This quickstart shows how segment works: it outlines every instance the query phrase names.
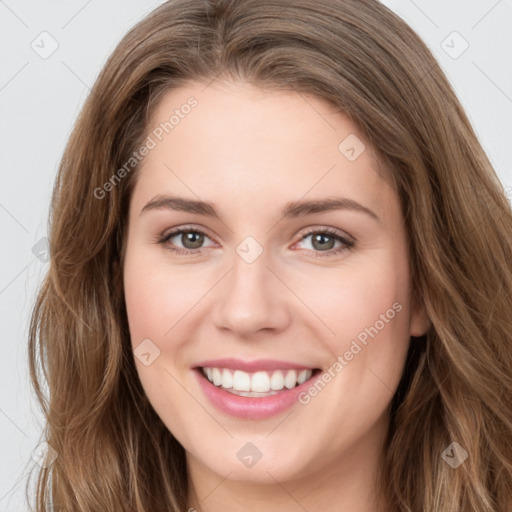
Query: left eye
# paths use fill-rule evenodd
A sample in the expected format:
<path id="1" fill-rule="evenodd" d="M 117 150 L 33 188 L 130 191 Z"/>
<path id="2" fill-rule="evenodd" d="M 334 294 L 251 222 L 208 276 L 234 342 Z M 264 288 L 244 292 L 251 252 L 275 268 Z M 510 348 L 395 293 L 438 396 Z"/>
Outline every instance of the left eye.
<path id="1" fill-rule="evenodd" d="M 344 244 L 348 246 L 350 245 L 350 241 L 340 236 L 341 235 L 332 234 L 329 232 L 316 231 L 302 236 L 302 241 L 311 238 L 308 249 L 318 250 L 321 252 L 325 252 L 334 249 L 335 244 L 338 242 L 343 245 Z"/>

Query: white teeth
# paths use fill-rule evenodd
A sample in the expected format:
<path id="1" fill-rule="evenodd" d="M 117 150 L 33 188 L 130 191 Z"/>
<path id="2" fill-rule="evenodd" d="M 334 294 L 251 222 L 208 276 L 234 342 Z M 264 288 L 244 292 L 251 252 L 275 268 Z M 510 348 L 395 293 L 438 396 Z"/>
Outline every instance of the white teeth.
<path id="1" fill-rule="evenodd" d="M 266 393 L 250 391 L 249 392 L 243 391 L 237 391 L 232 388 L 225 390 L 231 393 L 239 396 L 250 397 L 261 397 L 270 396 L 279 393 L 278 391 L 270 391 Z"/>
<path id="2" fill-rule="evenodd" d="M 300 371 L 297 376 L 297 380 L 298 384 L 301 384 L 307 380 L 308 376 L 308 370 L 305 369 Z"/>
<path id="3" fill-rule="evenodd" d="M 257 372 L 252 375 L 251 382 L 251 390 L 259 392 L 268 392 L 270 389 L 270 378 L 266 372 L 260 371 L 262 372 Z"/>
<path id="4" fill-rule="evenodd" d="M 284 379 L 283 372 L 280 370 L 276 370 L 278 371 L 274 371 L 271 377 L 270 382 L 270 386 L 272 390 L 279 390 L 283 389 L 284 385 Z"/>
<path id="5" fill-rule="evenodd" d="M 233 389 L 241 391 L 251 391 L 251 378 L 249 374 L 240 370 L 236 370 L 233 375 L 233 386 L 232 384 Z"/>
<path id="6" fill-rule="evenodd" d="M 284 379 L 284 383 L 285 385 L 288 389 L 292 389 L 296 385 L 297 379 L 297 372 L 294 370 L 288 370 L 288 371 Z"/>
<path id="7" fill-rule="evenodd" d="M 311 369 L 295 370 L 277 370 L 269 372 L 265 371 L 259 371 L 251 374 L 240 370 L 232 370 L 224 368 L 210 368 L 206 367 L 202 369 L 207 379 L 215 385 L 231 391 L 242 396 L 258 396 L 259 393 L 275 394 L 276 391 L 280 391 L 286 388 L 291 389 L 303 383 L 311 377 L 313 372 Z"/>
<path id="8" fill-rule="evenodd" d="M 220 370 L 217 368 L 212 368 L 212 377 L 214 385 L 218 386 L 219 385 L 221 384 L 222 378 Z"/>
<path id="9" fill-rule="evenodd" d="M 224 388 L 232 388 L 233 386 L 233 375 L 229 370 L 225 369 L 224 369 L 222 373 L 222 379 L 221 386 Z"/>

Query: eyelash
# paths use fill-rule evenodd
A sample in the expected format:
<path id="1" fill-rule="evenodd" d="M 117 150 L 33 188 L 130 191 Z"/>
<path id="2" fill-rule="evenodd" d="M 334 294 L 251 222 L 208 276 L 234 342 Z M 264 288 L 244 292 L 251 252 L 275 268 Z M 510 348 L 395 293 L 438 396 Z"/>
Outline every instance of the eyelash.
<path id="1" fill-rule="evenodd" d="M 324 228 L 320 229 L 312 230 L 301 235 L 301 241 L 312 235 L 321 234 L 327 234 L 331 237 L 343 243 L 345 245 L 334 249 L 330 249 L 327 251 L 317 251 L 311 250 L 315 255 L 315 257 L 327 257 L 336 255 L 346 250 L 351 251 L 355 247 L 355 242 L 339 234 L 337 230 L 330 228 Z M 160 244 L 167 250 L 169 250 L 178 255 L 187 256 L 193 256 L 202 253 L 205 248 L 191 249 L 185 249 L 175 248 L 166 244 L 169 240 L 177 235 L 184 233 L 195 233 L 203 235 L 211 239 L 205 232 L 200 229 L 189 227 L 182 227 L 160 236 L 156 238 L 155 243 Z"/>

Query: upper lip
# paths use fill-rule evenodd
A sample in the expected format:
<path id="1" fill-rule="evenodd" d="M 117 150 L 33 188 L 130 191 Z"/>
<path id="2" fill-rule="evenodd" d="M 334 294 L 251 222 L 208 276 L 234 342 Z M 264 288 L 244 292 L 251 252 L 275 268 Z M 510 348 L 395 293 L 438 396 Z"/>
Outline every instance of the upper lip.
<path id="1" fill-rule="evenodd" d="M 261 359 L 250 361 L 246 361 L 234 358 L 224 358 L 222 359 L 208 360 L 197 363 L 194 367 L 204 367 L 225 368 L 235 370 L 241 370 L 247 372 L 266 371 L 270 371 L 282 369 L 314 369 L 315 367 L 310 365 L 306 365 L 290 362 L 277 360 Z"/>

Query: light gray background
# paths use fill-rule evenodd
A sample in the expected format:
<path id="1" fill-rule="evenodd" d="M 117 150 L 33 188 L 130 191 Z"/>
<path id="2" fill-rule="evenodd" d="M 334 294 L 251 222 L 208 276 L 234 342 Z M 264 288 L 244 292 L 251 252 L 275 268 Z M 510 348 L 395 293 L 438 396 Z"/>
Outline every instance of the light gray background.
<path id="1" fill-rule="evenodd" d="M 139 0 L 100 2 L 96 0 L 81 0 L 48 2 L 0 0 L 0 45 L 2 56 L 0 71 L 1 141 L 0 223 L 2 237 L 0 275 L 1 346 L 0 369 L 0 512 L 28 511 L 24 496 L 27 473 L 36 462 L 30 456 L 41 441 L 43 421 L 29 384 L 27 361 L 28 321 L 37 288 L 48 267 L 44 244 L 49 200 L 59 160 L 76 117 L 89 90 L 106 59 L 126 31 L 162 1 L 146 2 Z M 385 4 L 397 13 L 417 31 L 434 53 L 455 89 L 510 198 L 512 192 L 512 0 L 384 0 Z M 44 54 L 57 44 L 57 49 L 50 55 Z"/>

